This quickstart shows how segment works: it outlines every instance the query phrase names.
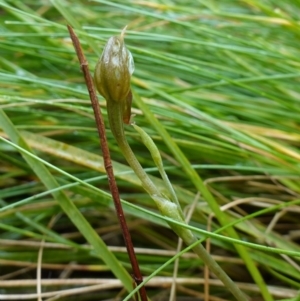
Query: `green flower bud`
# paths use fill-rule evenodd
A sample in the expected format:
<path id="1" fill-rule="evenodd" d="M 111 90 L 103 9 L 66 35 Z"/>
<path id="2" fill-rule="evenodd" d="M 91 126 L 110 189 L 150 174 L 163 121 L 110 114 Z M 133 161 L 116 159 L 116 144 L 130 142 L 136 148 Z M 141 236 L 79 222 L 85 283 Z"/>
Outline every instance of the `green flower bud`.
<path id="1" fill-rule="evenodd" d="M 134 65 L 133 58 L 129 50 L 126 48 L 123 37 L 125 29 L 124 29 L 120 36 L 111 37 L 106 44 L 101 57 L 98 62 L 94 74 L 94 78 L 95 84 L 100 94 L 108 101 L 120 102 L 124 103 L 124 114 L 128 111 L 128 107 L 131 100 L 130 79 L 134 69 Z M 123 116 L 126 120 L 128 117 Z"/>

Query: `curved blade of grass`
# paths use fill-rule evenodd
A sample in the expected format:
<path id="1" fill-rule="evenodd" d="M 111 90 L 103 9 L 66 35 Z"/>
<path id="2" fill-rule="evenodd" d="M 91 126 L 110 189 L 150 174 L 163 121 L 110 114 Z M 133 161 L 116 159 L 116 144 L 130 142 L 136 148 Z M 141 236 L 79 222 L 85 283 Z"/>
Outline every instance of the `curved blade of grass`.
<path id="1" fill-rule="evenodd" d="M 77 30 L 82 31 L 83 31 L 81 26 L 76 17 L 71 14 L 68 9 L 68 5 L 65 1 L 59 0 L 60 1 L 54 0 L 50 0 L 53 5 L 61 14 L 66 20 L 68 24 L 69 24 L 74 28 Z M 97 52 L 99 56 L 100 54 L 98 48 L 95 42 L 94 43 L 94 39 L 90 38 L 90 36 L 86 35 L 85 38 L 85 40 L 89 46 L 90 48 L 91 46 L 96 54 Z"/>
<path id="2" fill-rule="evenodd" d="M 102 162 L 101 157 L 75 147 L 66 145 L 65 144 L 33 133 L 23 132 L 23 135 L 32 146 L 40 150 L 77 163 L 89 166 L 89 161 L 96 162 Z M 294 201 L 280 204 L 272 207 L 261 210 L 254 213 L 243 218 L 238 219 L 228 216 L 230 223 L 224 227 L 217 230 L 217 232 L 223 231 L 227 228 L 235 225 L 242 231 L 256 237 L 261 237 L 262 241 L 266 229 L 261 225 L 256 225 L 255 229 L 250 230 L 246 223 L 241 222 L 274 210 L 283 207 L 294 205 L 299 203 L 299 199 Z M 106 193 L 91 186 L 87 183 L 47 163 L 47 167 L 51 167 L 67 176 L 78 183 L 71 183 L 72 187 L 80 183 L 89 188 L 93 188 L 92 190 L 81 187 L 77 187 L 74 192 L 78 193 L 98 202 L 105 203 L 106 205 L 109 200 Z M 125 208 L 131 215 L 143 217 L 145 219 L 160 225 L 165 225 L 161 216 L 154 213 L 148 210 L 123 201 Z M 278 235 L 270 233 L 267 236 L 268 241 L 280 248 L 292 250 L 293 253 L 284 253 L 291 255 L 299 251 L 296 246 L 285 240 Z M 272 262 L 272 257 L 261 261 L 261 256 L 251 253 L 251 256 L 258 262 L 262 263 L 267 262 Z M 128 167 L 124 166 L 121 164 L 116 164 L 116 170 L 118 171 L 122 170 L 123 172 L 128 173 Z M 200 232 L 195 228 L 190 228 L 196 233 L 198 233 L 208 237 L 213 236 L 205 231 Z M 91 168 L 103 172 L 100 166 L 92 164 Z M 184 190 L 182 192 L 185 201 L 189 202 L 187 199 L 188 193 Z M 102 194 L 106 201 L 99 197 L 99 193 L 95 194 L 96 190 Z M 254 247 L 261 250 L 262 250 L 259 245 Z M 271 250 L 267 247 L 264 247 L 263 250 Z M 54 190 L 63 189 L 63 187 L 59 187 Z M 208 208 L 202 208 L 206 213 Z M 35 160 L 39 160 L 43 163 L 40 158 L 35 158 Z M 70 184 L 65 187 L 71 189 Z M 140 183 L 135 183 L 136 185 L 140 185 Z M 52 193 L 50 189 L 48 193 Z M 222 241 L 222 237 L 218 238 Z M 227 242 L 231 242 L 230 238 Z M 34 143 L 39 140 L 39 143 Z M 128 174 L 126 178 L 128 180 Z M 3 207 L 0 212 L 4 209 Z"/>
<path id="3" fill-rule="evenodd" d="M 65 213 L 79 230 L 89 243 L 93 246 L 96 253 L 110 268 L 115 275 L 120 279 L 128 291 L 132 291 L 132 280 L 130 276 L 113 254 L 108 249 L 106 245 L 91 226 L 74 204 L 66 195 L 64 192 L 60 191 L 53 192 L 53 196 L 58 202 Z M 43 164 L 29 156 L 24 154 L 22 154 L 28 164 L 48 189 L 54 189 L 60 186 L 59 185 L 48 170 Z M 3 110 L 0 110 L 0 125 L 12 141 L 26 150 L 32 152 L 30 148 L 15 128 L 13 124 Z"/>
<path id="4" fill-rule="evenodd" d="M 135 209 L 135 212 L 130 212 L 135 215 L 137 213 L 144 218 L 150 220 L 155 220 L 158 224 L 162 225 L 163 220 L 169 221 L 173 223 L 191 230 L 194 232 L 199 234 L 203 237 L 202 240 L 206 237 L 213 237 L 222 240 L 224 240 L 230 243 L 234 243 L 249 247 L 266 252 L 269 252 L 279 254 L 284 254 L 292 256 L 299 256 L 299 250 L 292 245 L 282 245 L 282 249 L 275 248 L 271 248 L 267 246 L 263 246 L 234 239 L 227 237 L 217 235 L 216 233 L 223 231 L 227 228 L 238 224 L 242 221 L 250 218 L 251 217 L 258 216 L 262 213 L 270 212 L 282 206 L 287 207 L 285 206 L 293 205 L 300 202 L 297 200 L 291 202 L 273 206 L 273 208 L 267 208 L 256 212 L 243 218 L 239 219 L 235 218 L 233 222 L 219 229 L 213 233 L 197 228 L 163 217 L 160 215 L 129 203 L 123 201 L 125 205 L 129 207 L 129 209 Z M 269 258 L 268 255 L 264 254 L 266 258 L 262 260 L 262 255 L 250 253 L 257 262 L 263 263 L 266 262 L 272 263 L 273 257 Z M 77 183 L 71 183 L 74 184 L 78 184 L 79 183 L 84 184 L 89 187 L 90 185 L 63 171 L 48 163 L 46 165 L 53 168 L 58 171 L 68 176 L 72 179 L 79 182 Z M 45 164 L 45 162 L 31 153 L 10 142 L 9 142 L 22 152 L 26 154 L 32 158 Z M 298 274 L 293 274 L 290 268 L 285 267 L 283 270 L 293 277 L 297 278 Z M 284 265 L 278 263 L 273 266 L 274 269 L 281 271 L 283 266 Z M 95 197 L 92 195 L 87 195 L 86 191 L 81 195 L 85 195 L 93 199 Z M 12 231 L 18 233 L 24 233 L 19 230 L 14 228 Z M 247 232 L 247 228 L 242 226 L 241 230 Z M 27 235 L 31 235 L 25 231 L 24 234 Z M 277 241 L 273 240 L 272 241 L 277 245 Z M 268 240 L 272 236 L 268 235 Z M 96 196 L 98 201 L 100 199 Z"/>
<path id="5" fill-rule="evenodd" d="M 69 161 L 95 170 L 101 173 L 105 173 L 102 156 L 97 155 L 67 144 L 36 134 L 25 131 L 22 131 L 22 135 L 29 145 L 35 149 Z M 272 212 L 272 207 L 278 210 L 281 208 L 298 204 L 298 200 L 293 201 L 279 204 L 256 212 L 239 219 L 240 222 L 236 222 L 236 218 L 231 217 L 227 212 L 223 212 L 227 217 L 227 222 L 226 227 L 235 225 L 240 230 L 252 236 L 262 238 L 262 241 L 265 236 L 266 227 L 253 221 L 255 228 L 249 227 L 247 223 L 243 223 L 241 222 L 264 214 L 268 212 Z M 117 177 L 137 186 L 142 186 L 136 175 L 127 166 L 117 162 L 113 162 L 114 169 Z M 89 184 L 71 176 L 64 172 L 62 172 L 71 179 L 80 183 L 88 188 L 93 188 L 92 190 L 78 187 L 76 191 L 83 195 L 88 194 L 88 197 L 97 201 L 104 202 L 99 199 L 100 194 L 106 199 L 110 199 L 110 195 L 103 191 L 97 189 L 93 186 L 89 186 Z M 282 248 L 287 247 L 293 250 L 297 250 L 296 246 L 276 233 L 269 233 L 267 237 L 270 242 L 275 245 Z M 194 194 L 181 187 L 174 186 L 176 193 L 184 204 L 189 204 L 195 196 Z M 132 211 L 132 206 L 127 207 L 127 202 L 124 202 L 127 212 L 138 217 L 143 213 L 139 210 Z M 163 190 L 164 185 L 162 181 L 154 176 L 150 178 Z M 152 215 L 148 212 L 143 215 L 143 219 L 151 220 L 155 223 L 161 224 L 158 219 L 148 219 Z M 202 207 L 202 210 L 209 215 L 212 211 L 207 207 Z M 55 168 L 58 172 L 62 173 L 60 169 Z M 78 183 L 72 183 L 72 185 L 76 185 Z"/>

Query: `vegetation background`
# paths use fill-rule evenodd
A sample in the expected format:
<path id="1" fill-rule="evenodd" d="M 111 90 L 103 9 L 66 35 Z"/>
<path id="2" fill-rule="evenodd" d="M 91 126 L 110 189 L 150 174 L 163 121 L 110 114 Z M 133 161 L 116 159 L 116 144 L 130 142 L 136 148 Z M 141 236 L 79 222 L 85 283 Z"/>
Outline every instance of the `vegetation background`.
<path id="1" fill-rule="evenodd" d="M 133 101 L 134 121 L 150 134 L 161 152 L 166 169 L 186 213 L 191 215 L 190 224 L 199 237 L 206 237 L 207 247 L 228 275 L 254 300 L 300 300 L 300 225 L 299 220 L 300 206 L 300 46 L 300 0 L 249 0 L 233 1 L 225 0 L 191 1 L 187 0 L 117 1 L 50 0 L 0 1 L 0 229 L 0 300 L 108 300 L 125 299 L 132 284 L 129 262 L 109 191 L 88 94 L 66 26 L 70 24 L 78 34 L 92 71 L 108 38 L 119 33 L 127 24 L 126 43 L 133 55 L 136 67 L 131 85 L 142 101 Z M 108 141 L 124 208 L 143 275 L 151 277 L 146 289 L 152 300 L 233 300 L 231 295 L 214 276 L 205 274 L 203 264 L 192 252 L 186 250 L 176 259 L 178 240 L 128 167 L 108 129 Z M 259 287 L 235 249 L 233 240 L 226 235 L 226 229 L 215 235 L 221 225 L 191 177 L 176 159 L 176 150 L 168 147 L 170 141 L 161 134 L 162 128 L 167 131 L 200 176 L 239 235 L 240 242 L 265 281 L 265 292 Z M 139 160 L 159 186 L 159 175 L 148 152 L 133 129 L 129 126 L 125 129 L 130 143 Z M 106 124 L 105 100 L 99 97 Z M 209 287 L 210 297 L 204 294 L 204 284 Z"/>

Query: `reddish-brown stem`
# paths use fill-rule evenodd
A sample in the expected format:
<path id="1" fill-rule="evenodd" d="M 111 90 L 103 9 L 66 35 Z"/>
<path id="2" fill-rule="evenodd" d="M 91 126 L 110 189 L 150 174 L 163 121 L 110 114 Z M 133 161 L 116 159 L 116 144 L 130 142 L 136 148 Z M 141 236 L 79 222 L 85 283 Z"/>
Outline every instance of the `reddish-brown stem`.
<path id="1" fill-rule="evenodd" d="M 93 110 L 97 128 L 100 140 L 101 147 L 103 155 L 104 163 L 108 178 L 109 185 L 112 196 L 117 213 L 119 221 L 122 231 L 125 243 L 130 260 L 134 276 L 134 280 L 138 286 L 143 280 L 133 246 L 129 230 L 125 219 L 124 214 L 120 200 L 117 184 L 115 179 L 108 146 L 107 142 L 106 135 L 105 127 L 96 92 L 94 86 L 92 77 L 89 72 L 88 63 L 84 55 L 80 42 L 78 38 L 74 32 L 71 26 L 67 25 L 68 29 L 82 70 L 90 98 Z M 147 301 L 147 297 L 145 288 L 143 285 L 140 290 L 141 301 Z"/>

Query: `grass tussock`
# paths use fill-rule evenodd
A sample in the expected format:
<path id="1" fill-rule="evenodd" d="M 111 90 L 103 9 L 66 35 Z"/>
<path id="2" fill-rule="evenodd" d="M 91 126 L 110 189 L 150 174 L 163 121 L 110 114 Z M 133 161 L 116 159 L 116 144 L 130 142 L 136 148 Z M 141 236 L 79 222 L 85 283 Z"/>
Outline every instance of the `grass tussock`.
<path id="1" fill-rule="evenodd" d="M 186 214 L 190 216 L 191 228 L 226 272 L 252 300 L 299 300 L 300 280 L 300 228 L 299 224 L 300 200 L 300 46 L 299 1 L 248 0 L 244 1 L 78 1 L 55 0 L 47 1 L 13 1 L 0 1 L 0 206 L 0 300 L 102 300 L 125 299 L 132 286 L 128 258 L 110 195 L 89 98 L 66 26 L 70 24 L 79 36 L 92 71 L 107 39 L 118 34 L 127 24 L 126 43 L 136 61 L 132 80 L 134 121 L 152 137 L 161 153 L 165 168 Z M 151 278 L 146 286 L 150 300 L 169 300 L 173 294 L 180 300 L 234 300 L 231 295 L 215 276 L 206 272 L 202 262 L 189 250 L 179 252 L 177 239 L 129 167 L 108 129 L 108 140 L 121 197 L 143 275 Z M 125 131 L 136 156 L 158 186 L 162 183 L 149 153 L 134 130 L 129 125 Z M 100 105 L 107 125 L 104 99 L 100 98 Z M 201 182 L 194 180 L 191 170 L 196 170 Z M 211 204 L 216 204 L 222 211 L 216 212 Z M 211 193 L 213 199 L 207 199 L 206 190 Z M 231 229 L 235 229 L 237 237 L 231 235 Z"/>

